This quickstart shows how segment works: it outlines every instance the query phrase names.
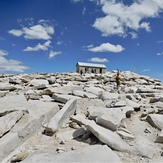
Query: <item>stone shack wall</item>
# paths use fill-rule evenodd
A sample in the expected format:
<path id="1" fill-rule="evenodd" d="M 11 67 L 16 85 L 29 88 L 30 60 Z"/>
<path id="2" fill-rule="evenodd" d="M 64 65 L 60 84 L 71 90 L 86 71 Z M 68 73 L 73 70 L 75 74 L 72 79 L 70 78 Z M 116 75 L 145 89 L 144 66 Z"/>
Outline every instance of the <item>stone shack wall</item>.
<path id="1" fill-rule="evenodd" d="M 95 67 L 83 66 L 77 65 L 76 70 L 76 72 L 80 73 L 82 69 L 83 74 L 84 73 L 98 73 L 96 74 L 102 73 L 100 74 L 106 73 L 106 68 Z"/>

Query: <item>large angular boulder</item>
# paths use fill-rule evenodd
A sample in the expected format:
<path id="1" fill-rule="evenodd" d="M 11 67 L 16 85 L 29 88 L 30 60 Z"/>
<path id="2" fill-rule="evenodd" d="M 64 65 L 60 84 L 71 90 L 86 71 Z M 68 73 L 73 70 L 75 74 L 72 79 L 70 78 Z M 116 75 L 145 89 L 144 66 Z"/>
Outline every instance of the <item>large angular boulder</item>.
<path id="1" fill-rule="evenodd" d="M 109 146 L 109 147 L 118 151 L 124 151 L 129 152 L 134 151 L 134 148 L 121 139 L 121 138 L 117 133 L 105 128 L 98 125 L 92 120 L 85 120 L 87 119 L 83 120 L 82 122 L 86 127 L 89 131 L 90 131 L 102 142 Z"/>
<path id="2" fill-rule="evenodd" d="M 59 111 L 51 118 L 46 127 L 44 132 L 46 133 L 44 134 L 50 135 L 48 134 L 52 135 L 57 131 L 59 127 L 61 127 L 66 120 L 72 115 L 73 115 L 76 109 L 76 106 L 77 100 L 73 98 L 74 99 L 71 99 L 65 104 L 63 108 Z"/>
<path id="3" fill-rule="evenodd" d="M 117 109 L 113 110 L 113 109 L 108 112 L 108 113 L 100 115 L 96 118 L 96 123 L 109 129 L 113 131 L 117 130 L 118 126 L 120 125 L 122 120 L 124 117 L 124 115 L 119 111 L 121 110 L 115 110 Z"/>

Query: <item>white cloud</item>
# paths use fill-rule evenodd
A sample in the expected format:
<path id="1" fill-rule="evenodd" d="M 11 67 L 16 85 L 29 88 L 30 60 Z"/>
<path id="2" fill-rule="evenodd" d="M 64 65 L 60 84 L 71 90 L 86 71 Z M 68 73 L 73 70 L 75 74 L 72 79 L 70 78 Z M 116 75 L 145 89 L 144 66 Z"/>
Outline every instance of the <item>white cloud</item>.
<path id="1" fill-rule="evenodd" d="M 163 52 L 159 53 L 156 54 L 159 56 L 163 55 Z"/>
<path id="2" fill-rule="evenodd" d="M 0 71 L 1 73 L 10 72 L 23 72 L 27 69 L 29 69 L 29 67 L 25 66 L 22 65 L 22 62 L 18 61 L 19 60 L 6 59 L 4 56 L 8 55 L 8 52 L 6 51 L 0 50 Z"/>
<path id="3" fill-rule="evenodd" d="M 85 15 L 86 11 L 86 7 L 84 6 L 82 13 L 82 15 Z"/>
<path id="4" fill-rule="evenodd" d="M 143 72 L 149 72 L 151 70 L 149 69 L 144 69 Z"/>
<path id="5" fill-rule="evenodd" d="M 84 50 L 86 47 L 86 49 L 93 48 L 93 44 L 90 45 L 84 46 L 83 45 Z"/>
<path id="6" fill-rule="evenodd" d="M 2 57 L 8 55 L 8 52 L 3 50 L 0 50 L 0 57 Z"/>
<path id="7" fill-rule="evenodd" d="M 84 0 L 71 0 L 72 3 L 82 2 Z"/>
<path id="8" fill-rule="evenodd" d="M 106 16 L 99 18 L 96 19 L 93 25 L 93 27 L 101 31 L 103 36 L 116 35 L 125 36 L 128 29 L 130 29 L 136 31 L 140 29 L 144 29 L 148 32 L 151 31 L 150 24 L 149 22 L 145 21 L 148 18 L 153 18 L 158 17 L 160 12 L 163 12 L 163 1 L 161 0 L 136 0 L 130 5 L 124 5 L 121 0 L 121 2 L 117 2 L 116 0 L 100 0 L 100 5 L 101 3 L 103 13 L 107 15 Z"/>
<path id="9" fill-rule="evenodd" d="M 54 34 L 54 28 L 52 26 L 37 24 L 39 25 L 32 26 L 28 28 L 29 27 L 23 27 L 21 30 L 13 29 L 9 31 L 8 32 L 13 35 L 18 37 L 24 35 L 24 38 L 29 39 L 38 39 L 47 40 L 51 39 L 51 35 Z"/>
<path id="10" fill-rule="evenodd" d="M 105 62 L 110 62 L 105 58 L 101 58 L 95 57 L 90 59 L 87 61 L 96 62 L 102 62 L 100 63 Z"/>
<path id="11" fill-rule="evenodd" d="M 120 45 L 119 44 L 115 45 L 108 43 L 104 43 L 99 46 L 88 48 L 89 51 L 96 52 L 112 52 L 117 53 L 122 51 L 126 48 L 124 48 Z"/>
<path id="12" fill-rule="evenodd" d="M 129 32 L 129 34 L 130 34 L 132 39 L 134 39 L 138 38 L 138 36 L 136 32 Z"/>
<path id="13" fill-rule="evenodd" d="M 61 45 L 63 42 L 62 41 L 58 41 L 57 44 L 57 45 Z"/>
<path id="14" fill-rule="evenodd" d="M 35 46 L 36 47 L 31 47 L 29 46 L 22 51 L 37 51 L 41 50 L 45 51 L 49 49 L 47 48 L 50 47 L 51 41 L 49 40 L 47 41 L 43 44 L 40 44 L 40 43 Z"/>
<path id="15" fill-rule="evenodd" d="M 13 35 L 18 37 L 22 35 L 23 35 L 24 32 L 21 30 L 11 29 L 13 30 L 11 30 L 7 33 L 13 34 Z"/>
<path id="16" fill-rule="evenodd" d="M 49 58 L 52 58 L 56 56 L 57 55 L 62 54 L 62 52 L 60 51 L 56 52 L 52 50 L 51 50 L 49 54 Z"/>

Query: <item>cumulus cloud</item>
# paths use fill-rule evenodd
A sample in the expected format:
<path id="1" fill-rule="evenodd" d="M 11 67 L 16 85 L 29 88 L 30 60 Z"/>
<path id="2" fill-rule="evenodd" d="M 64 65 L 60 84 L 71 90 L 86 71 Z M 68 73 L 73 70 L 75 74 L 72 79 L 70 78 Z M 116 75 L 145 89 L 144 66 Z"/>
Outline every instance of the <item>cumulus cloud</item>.
<path id="1" fill-rule="evenodd" d="M 93 47 L 88 48 L 89 51 L 96 52 L 112 52 L 117 53 L 122 51 L 126 48 L 124 48 L 120 45 L 119 44 L 115 45 L 108 43 L 104 43 L 99 46 Z"/>
<path id="2" fill-rule="evenodd" d="M 101 58 L 95 57 L 90 59 L 87 61 L 96 62 L 100 62 L 98 63 L 106 62 L 110 62 L 105 58 Z"/>
<path id="3" fill-rule="evenodd" d="M 51 35 L 54 34 L 54 28 L 52 26 L 37 24 L 39 25 L 35 25 L 28 28 L 29 27 L 23 27 L 23 28 L 19 30 L 15 29 L 13 29 L 7 32 L 15 36 L 19 37 L 23 35 L 25 39 L 34 39 L 39 40 L 37 39 L 47 40 L 51 39 Z"/>
<path id="4" fill-rule="evenodd" d="M 29 69 L 29 67 L 25 66 L 22 65 L 22 62 L 21 62 L 17 60 L 10 59 L 6 59 L 4 56 L 8 55 L 8 52 L 3 50 L 0 50 L 0 71 L 1 73 L 10 72 L 19 72 L 17 73 L 23 72 L 27 69 Z"/>
<path id="5" fill-rule="evenodd" d="M 115 35 L 126 36 L 126 33 L 128 29 L 135 31 L 142 29 L 146 30 L 147 32 L 151 31 L 150 23 L 148 21 L 147 23 L 147 18 L 151 18 L 158 17 L 160 12 L 163 12 L 163 1 L 159 0 L 136 0 L 130 5 L 124 5 L 121 0 L 121 2 L 117 2 L 116 0 L 100 0 L 100 3 L 102 7 L 102 9 L 103 13 L 107 16 L 101 17 L 96 19 L 93 25 L 93 27 L 101 31 L 103 36 Z"/>
<path id="6" fill-rule="evenodd" d="M 41 50 L 45 51 L 49 49 L 47 48 L 50 47 L 51 41 L 49 40 L 47 41 L 43 44 L 40 44 L 40 43 L 35 46 L 36 47 L 31 47 L 29 46 L 22 51 L 37 51 Z"/>
<path id="7" fill-rule="evenodd" d="M 49 54 L 49 58 L 52 58 L 56 56 L 57 55 L 62 54 L 62 52 L 60 51 L 54 52 L 56 51 L 51 50 Z"/>

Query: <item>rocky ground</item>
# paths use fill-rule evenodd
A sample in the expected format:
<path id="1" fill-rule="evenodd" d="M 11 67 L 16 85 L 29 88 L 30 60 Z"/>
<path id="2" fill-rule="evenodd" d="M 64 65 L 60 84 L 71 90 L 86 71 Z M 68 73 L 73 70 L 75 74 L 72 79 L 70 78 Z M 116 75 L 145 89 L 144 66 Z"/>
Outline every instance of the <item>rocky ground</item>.
<path id="1" fill-rule="evenodd" d="M 119 91 L 116 90 L 116 85 L 114 79 L 117 71 L 114 71 L 103 74 L 86 74 L 82 76 L 76 73 L 37 74 L 21 74 L 13 75 L 1 74 L 0 78 L 0 162 L 8 163 L 11 162 L 120 162 L 124 163 L 129 162 L 142 163 L 163 162 L 163 87 L 161 81 L 145 76 L 128 71 L 121 72 L 122 81 Z"/>

